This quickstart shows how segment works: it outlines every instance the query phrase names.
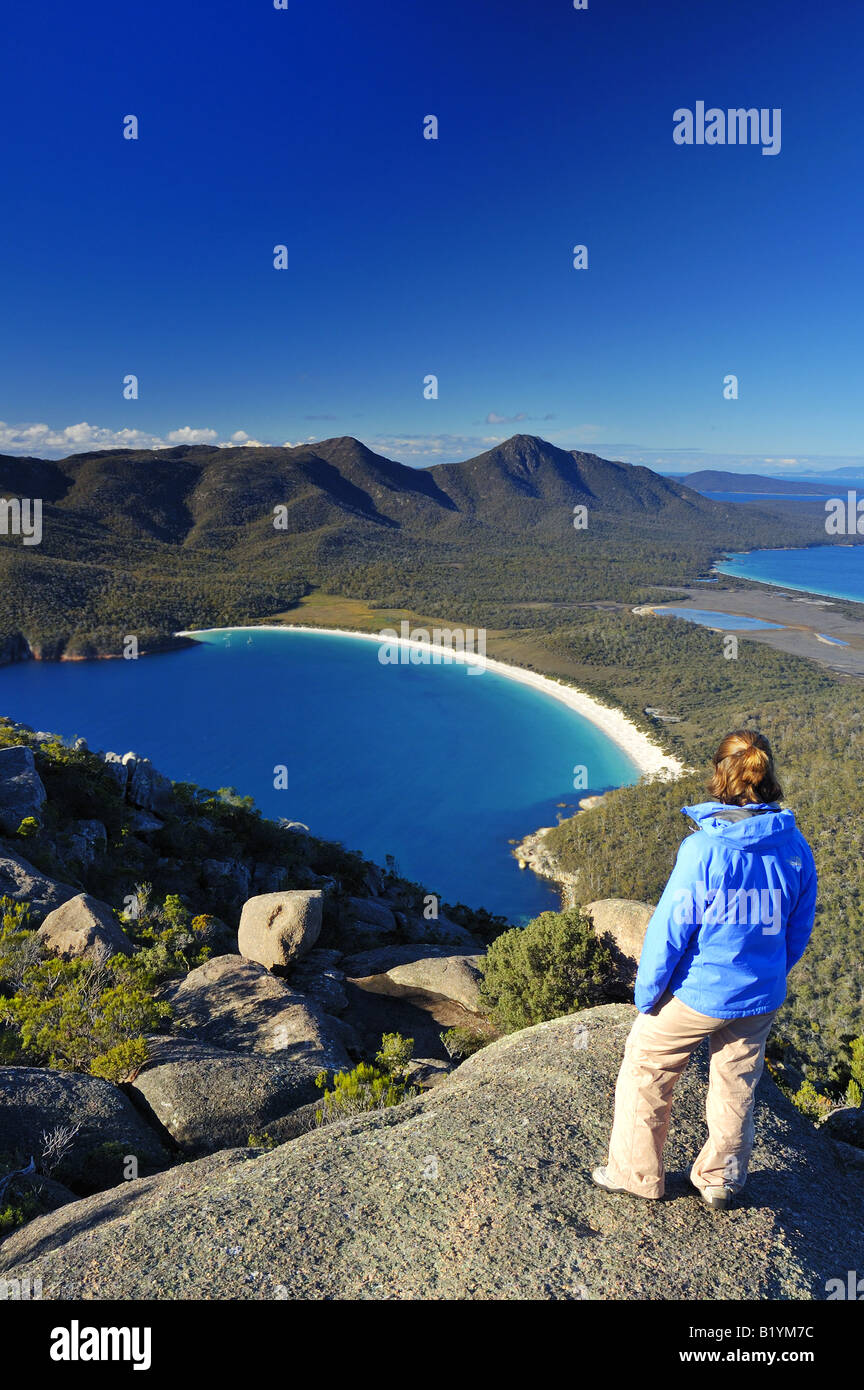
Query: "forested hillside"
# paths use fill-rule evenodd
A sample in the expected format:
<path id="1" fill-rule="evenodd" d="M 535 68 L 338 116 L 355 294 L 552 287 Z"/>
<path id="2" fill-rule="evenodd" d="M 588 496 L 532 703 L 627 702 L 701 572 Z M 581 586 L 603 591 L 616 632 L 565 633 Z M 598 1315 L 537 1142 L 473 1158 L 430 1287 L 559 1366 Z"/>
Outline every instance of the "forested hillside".
<path id="1" fill-rule="evenodd" d="M 156 451 L 102 451 L 54 461 L 0 456 L 0 492 L 7 497 L 41 498 L 44 507 L 42 543 L 25 548 L 17 536 L 0 536 L 0 650 L 14 656 L 24 640 L 42 658 L 120 653 L 125 635 L 136 634 L 141 651 L 159 649 L 181 628 L 254 621 L 287 609 L 311 587 L 487 626 L 521 626 L 508 605 L 523 602 L 636 601 L 651 584 L 687 582 L 704 573 L 724 547 L 819 541 L 818 525 L 711 501 L 649 470 L 563 450 L 522 434 L 467 462 L 416 470 L 382 457 L 351 437 L 283 449 L 188 446 Z M 575 506 L 585 507 L 580 529 L 573 527 Z"/>

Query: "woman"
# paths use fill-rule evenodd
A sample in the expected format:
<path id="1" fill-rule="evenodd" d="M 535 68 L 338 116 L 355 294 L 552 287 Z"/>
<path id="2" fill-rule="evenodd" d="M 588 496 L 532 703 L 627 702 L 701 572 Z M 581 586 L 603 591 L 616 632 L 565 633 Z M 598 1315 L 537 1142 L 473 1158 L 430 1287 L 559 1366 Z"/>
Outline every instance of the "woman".
<path id="1" fill-rule="evenodd" d="M 710 1044 L 710 1071 L 706 1110 L 709 1137 L 689 1174 L 707 1206 L 721 1211 L 744 1185 L 753 1140 L 755 1089 L 763 1068 L 766 1037 L 786 993 L 786 976 L 804 952 L 812 930 L 817 887 L 813 856 L 790 811 L 778 807 L 782 798 L 768 741 L 758 732 L 742 729 L 726 736 L 714 756 L 709 802 L 682 809 L 698 826 L 680 845 L 675 867 L 647 928 L 636 980 L 635 1003 L 640 1011 L 629 1034 L 616 1088 L 614 1120 L 607 1166 L 595 1169 L 593 1180 L 609 1193 L 626 1192 L 654 1200 L 664 1196 L 663 1153 L 675 1085 L 695 1048 L 707 1036 Z"/>

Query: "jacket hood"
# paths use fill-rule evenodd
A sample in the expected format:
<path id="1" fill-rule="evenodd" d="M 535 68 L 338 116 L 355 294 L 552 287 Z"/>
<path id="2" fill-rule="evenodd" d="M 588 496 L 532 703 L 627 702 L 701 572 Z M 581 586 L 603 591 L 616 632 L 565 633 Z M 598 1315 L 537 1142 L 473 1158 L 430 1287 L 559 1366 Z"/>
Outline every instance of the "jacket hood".
<path id="1" fill-rule="evenodd" d="M 773 840 L 787 838 L 797 830 L 794 813 L 766 803 L 761 803 L 745 808 L 732 807 L 720 802 L 714 801 L 682 807 L 682 813 L 694 821 L 701 830 L 712 836 L 740 846 L 757 846 Z M 724 818 L 730 813 L 736 813 L 735 819 Z M 742 809 L 750 814 L 739 815 Z"/>

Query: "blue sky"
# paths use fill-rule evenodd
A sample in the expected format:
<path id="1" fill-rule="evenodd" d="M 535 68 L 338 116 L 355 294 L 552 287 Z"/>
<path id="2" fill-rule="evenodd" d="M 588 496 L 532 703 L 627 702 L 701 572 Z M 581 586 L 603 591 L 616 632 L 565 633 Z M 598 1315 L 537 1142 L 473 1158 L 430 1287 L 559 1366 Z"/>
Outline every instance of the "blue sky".
<path id="1" fill-rule="evenodd" d="M 50 456 L 121 443 L 259 441 L 278 444 L 353 433 L 390 456 L 421 464 L 468 456 L 518 431 L 677 472 L 717 462 L 763 471 L 852 463 L 862 456 L 862 400 L 860 61 L 864 20 L 853 0 L 831 4 L 600 0 L 577 12 L 569 0 L 387 0 L 362 6 L 342 0 L 247 0 L 70 6 L 50 0 L 7 17 L 0 150 L 6 207 L 0 230 L 0 451 Z M 782 151 L 770 157 L 757 146 L 677 146 L 672 139 L 674 110 L 707 106 L 782 109 Z M 589 270 L 573 270 L 571 247 L 588 245 Z M 125 374 L 139 376 L 139 400 L 122 399 Z M 125 115 L 138 115 L 139 140 L 122 139 Z M 425 115 L 439 117 L 439 140 L 422 139 Z M 723 400 L 723 378 L 738 375 L 739 399 Z M 288 270 L 273 269 L 273 246 L 288 246 Z M 423 399 L 424 376 L 438 376 L 439 399 Z"/>

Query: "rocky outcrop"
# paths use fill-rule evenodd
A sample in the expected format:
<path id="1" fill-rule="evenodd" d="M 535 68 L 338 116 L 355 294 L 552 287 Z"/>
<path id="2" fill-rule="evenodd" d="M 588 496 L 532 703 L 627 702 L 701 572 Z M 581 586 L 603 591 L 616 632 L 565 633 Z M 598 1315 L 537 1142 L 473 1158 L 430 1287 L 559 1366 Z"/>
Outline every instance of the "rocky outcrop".
<path id="1" fill-rule="evenodd" d="M 155 769 L 149 759 L 137 757 L 132 751 L 123 756 L 121 761 L 127 772 L 126 798 L 130 804 L 140 809 L 153 812 L 157 814 L 170 811 L 174 803 L 174 795 L 171 781 Z"/>
<path id="2" fill-rule="evenodd" d="M 38 1168 L 48 1135 L 59 1128 L 74 1131 L 66 1153 L 52 1175 L 60 1182 L 80 1192 L 90 1192 L 122 1182 L 126 1157 L 134 1155 L 142 1171 L 164 1167 L 171 1160 L 154 1129 L 146 1123 L 119 1089 L 107 1081 L 76 1073 L 17 1066 L 0 1068 L 0 1114 L 2 1118 L 2 1149 L 35 1158 Z"/>
<path id="3" fill-rule="evenodd" d="M 396 920 L 390 907 L 385 903 L 374 898 L 360 898 L 350 897 L 345 900 L 341 914 L 342 924 L 354 930 L 364 927 L 369 928 L 379 934 L 393 933 L 396 929 Z"/>
<path id="4" fill-rule="evenodd" d="M 289 878 L 288 872 L 283 866 L 265 863 L 259 863 L 254 866 L 251 879 L 251 889 L 257 895 L 262 895 L 277 892 L 285 889 Z"/>
<path id="5" fill-rule="evenodd" d="M 557 827 L 542 827 L 524 838 L 512 851 L 518 862 L 520 869 L 529 868 L 540 877 L 554 882 L 561 890 L 564 907 L 572 906 L 577 900 L 578 890 L 578 874 L 563 871 L 560 866 L 556 857 L 545 844 L 546 837 Z"/>
<path id="6" fill-rule="evenodd" d="M 21 745 L 0 749 L 0 833 L 11 835 L 16 833 L 23 820 L 31 817 L 39 820 L 47 798 L 46 791 L 37 771 L 32 749 Z"/>
<path id="7" fill-rule="evenodd" d="M 314 949 L 292 967 L 290 974 L 290 984 L 329 1014 L 342 1014 L 348 1006 L 345 984 L 346 976 L 342 964 L 342 954 L 336 950 Z"/>
<path id="8" fill-rule="evenodd" d="M 115 785 L 117 789 L 125 799 L 128 781 L 128 768 L 121 755 L 109 751 L 103 755 L 105 773 Z"/>
<path id="9" fill-rule="evenodd" d="M 455 956 L 428 957 L 394 966 L 387 971 L 388 978 L 397 984 L 419 988 L 455 1001 L 471 1012 L 482 1013 L 479 989 L 482 979 L 482 955 L 457 955 Z"/>
<path id="10" fill-rule="evenodd" d="M 258 1299 L 805 1300 L 826 1298 L 826 1282 L 860 1266 L 863 1189 L 836 1165 L 831 1147 L 765 1077 L 761 1084 L 751 1176 L 740 1205 L 722 1217 L 705 1210 L 688 1182 L 688 1168 L 704 1140 L 705 1056 L 699 1053 L 679 1083 L 667 1150 L 668 1199 L 658 1204 L 608 1196 L 591 1183 L 590 1168 L 604 1157 L 612 1111 L 614 1083 L 634 1009 L 620 1003 L 596 1008 L 503 1037 L 470 1058 L 433 1090 L 392 1109 L 347 1120 L 304 1134 L 268 1153 L 237 1152 L 119 1188 L 38 1219 L 9 1238 L 0 1250 L 0 1265 L 14 1277 L 42 1277 L 45 1299 Z"/>
<path id="11" fill-rule="evenodd" d="M 250 1136 L 270 1132 L 274 1123 L 300 1107 L 321 1097 L 314 1078 L 321 1069 L 321 1060 L 315 1049 L 298 1044 L 274 1054 L 236 1051 L 168 1036 L 149 1039 L 151 1058 L 138 1073 L 132 1088 L 153 1118 L 166 1129 L 183 1154 L 196 1156 L 248 1143 Z"/>
<path id="12" fill-rule="evenodd" d="M 30 659 L 32 654 L 26 638 L 19 632 L 15 632 L 0 638 L 0 666 L 16 663 Z"/>
<path id="13" fill-rule="evenodd" d="M 239 860 L 222 860 L 206 859 L 202 863 L 202 879 L 209 891 L 230 902 L 239 902 L 246 898 L 250 891 L 251 877 L 249 868 Z"/>
<path id="14" fill-rule="evenodd" d="M 426 959 L 446 957 L 453 953 L 446 947 L 426 942 L 422 943 L 383 945 L 341 957 L 340 968 L 349 979 L 362 978 L 386 973 L 398 966 Z M 477 943 L 472 943 L 475 950 Z"/>
<path id="15" fill-rule="evenodd" d="M 97 819 L 91 818 L 75 822 L 69 835 L 69 854 L 84 867 L 89 867 L 107 847 L 107 833 L 105 825 Z"/>
<path id="16" fill-rule="evenodd" d="M 820 1122 L 820 1130 L 831 1138 L 849 1146 L 864 1150 L 864 1106 L 845 1106 L 834 1110 Z"/>
<path id="17" fill-rule="evenodd" d="M 75 897 L 79 890 L 47 876 L 9 847 L 0 844 L 0 897 L 8 897 L 15 901 L 29 904 L 31 912 L 31 925 L 37 924 L 51 911 L 70 899 Z"/>
<path id="18" fill-rule="evenodd" d="M 134 1090 L 184 1153 L 196 1155 L 247 1142 L 250 1134 L 272 1133 L 274 1123 L 321 1097 L 314 1078 L 322 1071 L 351 1066 L 342 1039 L 342 1025 L 261 965 L 236 955 L 213 957 L 166 991 L 177 1035 L 150 1039 L 151 1057 L 134 1079 Z"/>
<path id="19" fill-rule="evenodd" d="M 66 960 L 81 957 L 101 963 L 117 953 L 132 954 L 133 947 L 110 908 L 87 894 L 79 893 L 48 914 L 37 934 L 42 944 L 48 952 Z"/>
<path id="20" fill-rule="evenodd" d="M 437 918 L 428 920 L 414 912 L 405 910 L 398 902 L 389 902 L 383 899 L 347 897 L 340 905 L 336 941 L 345 952 L 353 955 L 390 944 L 423 943 L 448 948 L 451 953 L 475 951 L 478 944 L 468 931 L 441 914 Z"/>
<path id="21" fill-rule="evenodd" d="M 341 1067 L 347 1062 L 325 1012 L 259 964 L 235 955 L 217 956 L 190 972 L 164 995 L 172 1007 L 175 1027 L 185 1039 L 237 1051 L 271 1054 L 290 1053 L 293 1057 L 310 1056 L 316 1069 Z"/>
<path id="22" fill-rule="evenodd" d="M 320 935 L 323 917 L 323 893 L 319 890 L 291 890 L 250 898 L 243 907 L 238 934 L 239 951 L 242 955 L 270 969 L 287 967 L 311 950 Z"/>
<path id="23" fill-rule="evenodd" d="M 591 918 L 596 934 L 605 937 L 611 949 L 616 966 L 620 986 L 626 990 L 633 989 L 646 929 L 655 908 L 650 903 L 614 898 L 587 903 L 581 910 Z"/>
<path id="24" fill-rule="evenodd" d="M 453 1063 L 445 1062 L 435 1058 L 415 1058 L 408 1064 L 405 1075 L 409 1082 L 425 1089 L 430 1089 L 445 1082 L 453 1070 Z"/>

